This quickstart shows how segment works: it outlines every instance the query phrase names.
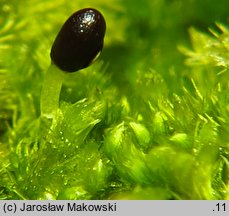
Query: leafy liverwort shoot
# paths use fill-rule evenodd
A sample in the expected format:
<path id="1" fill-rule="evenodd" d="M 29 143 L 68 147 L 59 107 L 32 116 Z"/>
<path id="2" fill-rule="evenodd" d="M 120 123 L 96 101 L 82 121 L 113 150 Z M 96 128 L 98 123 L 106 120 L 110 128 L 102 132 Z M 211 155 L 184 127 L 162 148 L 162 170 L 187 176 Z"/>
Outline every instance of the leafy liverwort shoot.
<path id="1" fill-rule="evenodd" d="M 50 55 L 51 57 L 51 65 L 48 70 L 44 81 L 41 98 L 41 116 L 46 118 L 53 119 L 59 107 L 59 95 L 61 90 L 63 75 L 65 74 L 61 71 L 70 72 L 74 72 L 84 68 L 88 67 L 99 54 L 103 47 L 103 42 L 106 29 L 106 25 L 105 20 L 101 13 L 98 10 L 90 8 L 86 8 L 76 12 L 68 18 L 60 30 L 53 44 Z"/>

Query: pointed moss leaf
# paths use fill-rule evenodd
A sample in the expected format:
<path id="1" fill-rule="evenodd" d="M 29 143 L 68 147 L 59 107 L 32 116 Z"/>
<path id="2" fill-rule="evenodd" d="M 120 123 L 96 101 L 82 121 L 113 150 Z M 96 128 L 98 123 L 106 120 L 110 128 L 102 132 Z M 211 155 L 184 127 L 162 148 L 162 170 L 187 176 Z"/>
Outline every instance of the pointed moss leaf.
<path id="1" fill-rule="evenodd" d="M 108 130 L 105 137 L 104 144 L 105 151 L 116 168 L 122 175 L 125 180 L 135 183 L 146 183 L 150 182 L 149 177 L 149 170 L 145 163 L 144 159 L 145 155 L 141 150 L 136 147 L 137 145 L 135 135 L 127 132 L 128 126 L 124 126 L 124 122 Z"/>
<path id="2" fill-rule="evenodd" d="M 187 60 L 187 64 L 192 65 L 202 65 L 217 66 L 225 68 L 228 68 L 229 64 L 229 53 L 228 55 L 229 47 L 229 32 L 228 28 L 222 27 L 218 24 L 218 28 L 222 31 L 221 34 L 217 33 L 215 33 L 215 31 L 210 30 L 210 32 L 214 35 L 206 34 L 204 33 L 199 31 L 194 28 L 190 28 L 190 33 L 192 44 L 193 50 L 189 50 L 185 48 L 180 48 L 181 52 L 188 56 Z"/>
<path id="3" fill-rule="evenodd" d="M 94 127 L 97 124 L 101 121 L 104 115 L 105 109 L 104 111 L 105 105 L 104 103 L 100 101 L 96 102 L 90 102 L 85 99 L 80 101 L 79 101 L 74 104 L 70 104 L 64 103 L 61 107 L 63 118 L 57 126 L 55 130 L 60 140 L 61 139 L 66 140 L 66 139 L 70 142 L 72 142 L 78 145 L 86 138 L 89 133 Z"/>
<path id="4" fill-rule="evenodd" d="M 149 144 L 150 140 L 150 134 L 146 127 L 142 124 L 133 122 L 131 122 L 129 123 L 134 132 L 136 136 L 140 146 L 144 148 L 147 148 Z"/>
<path id="5" fill-rule="evenodd" d="M 162 112 L 158 111 L 160 112 L 155 113 L 153 121 L 154 126 L 153 129 L 156 134 L 161 134 L 165 133 L 166 128 L 165 125 L 165 120 L 167 120 L 167 119 L 166 115 Z"/>
<path id="6" fill-rule="evenodd" d="M 118 150 L 118 149 L 122 147 L 122 143 L 124 138 L 124 130 L 125 132 L 124 122 L 123 122 L 118 125 L 114 127 L 109 129 L 106 131 L 105 142 L 105 149 L 108 155 L 112 157 Z"/>
<path id="7" fill-rule="evenodd" d="M 186 150 L 191 150 L 192 146 L 191 141 L 189 139 L 187 134 L 183 133 L 177 133 L 173 135 L 170 139 L 170 142 L 171 140 L 173 144 L 174 143 L 178 148 Z"/>
<path id="8" fill-rule="evenodd" d="M 148 166 L 151 171 L 151 181 L 155 184 L 166 185 L 172 188 L 176 187 L 176 191 L 181 194 L 183 199 L 187 199 L 192 196 L 198 198 L 205 196 L 202 194 L 192 194 L 195 189 L 195 185 L 196 183 L 193 175 L 193 171 L 196 170 L 196 175 L 201 175 L 200 170 L 196 169 L 195 165 L 195 161 L 192 155 L 181 151 L 176 150 L 170 146 L 166 146 L 160 145 L 162 146 L 152 149 L 146 157 L 146 162 Z"/>

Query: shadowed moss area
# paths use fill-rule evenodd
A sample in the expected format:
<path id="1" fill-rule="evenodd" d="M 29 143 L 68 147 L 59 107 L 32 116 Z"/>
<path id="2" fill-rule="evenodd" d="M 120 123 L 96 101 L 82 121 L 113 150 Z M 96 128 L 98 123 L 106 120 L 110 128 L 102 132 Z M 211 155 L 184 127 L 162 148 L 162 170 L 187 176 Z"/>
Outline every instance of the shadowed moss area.
<path id="1" fill-rule="evenodd" d="M 0 199 L 158 199 L 229 199 L 229 40 L 228 0 L 212 1 L 182 0 L 115 0 L 105 1 L 25 0 L 0 0 Z M 84 7 L 96 8 L 105 16 L 107 28 L 103 50 L 97 61 L 87 68 L 71 74 L 65 74 L 60 95 L 60 104 L 52 124 L 46 119 L 40 118 L 40 102 L 42 85 L 51 61 L 49 55 L 52 44 L 61 26 L 72 13 Z M 48 100 L 53 99 L 52 94 Z"/>

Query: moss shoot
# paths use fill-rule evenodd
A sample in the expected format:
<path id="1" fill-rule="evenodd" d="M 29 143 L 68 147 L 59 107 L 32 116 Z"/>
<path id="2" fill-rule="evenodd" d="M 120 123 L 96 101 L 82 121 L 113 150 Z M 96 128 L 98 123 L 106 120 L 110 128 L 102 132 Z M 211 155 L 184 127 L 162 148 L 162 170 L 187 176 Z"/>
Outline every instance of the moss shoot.
<path id="1" fill-rule="evenodd" d="M 95 1 L 75 1 L 55 0 L 8 1 L 2 0 L 0 4 L 0 178 L 0 199 L 169 199 L 225 199 L 229 199 L 229 41 L 228 0 L 209 0 L 201 2 L 197 0 L 178 1 L 156 0 Z M 65 77 L 59 97 L 59 106 L 55 113 L 54 124 L 42 121 L 40 108 L 41 92 L 45 74 L 50 64 L 50 50 L 60 26 L 73 12 L 86 7 L 98 9 L 105 16 L 107 26 L 103 51 L 98 61 L 89 67 Z M 50 84 L 49 88 L 56 88 Z"/>

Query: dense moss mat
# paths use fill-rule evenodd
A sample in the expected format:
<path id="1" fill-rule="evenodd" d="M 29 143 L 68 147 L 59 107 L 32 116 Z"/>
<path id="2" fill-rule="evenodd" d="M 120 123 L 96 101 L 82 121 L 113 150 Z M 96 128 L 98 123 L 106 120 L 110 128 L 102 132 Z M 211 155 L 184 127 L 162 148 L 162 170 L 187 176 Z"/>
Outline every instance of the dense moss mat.
<path id="1" fill-rule="evenodd" d="M 229 31 L 228 14 L 229 2 L 225 0 L 214 1 L 182 0 L 125 0 L 95 1 L 33 0 L 0 0 L 0 199 L 229 199 L 229 193 L 229 62 Z M 60 107 L 52 125 L 40 119 L 40 105 L 41 89 L 45 74 L 50 64 L 49 52 L 53 41 L 60 27 L 70 14 L 84 7 L 98 8 L 105 16 L 107 24 L 104 49 L 98 60 L 88 68 L 65 76 L 60 96 Z"/>

